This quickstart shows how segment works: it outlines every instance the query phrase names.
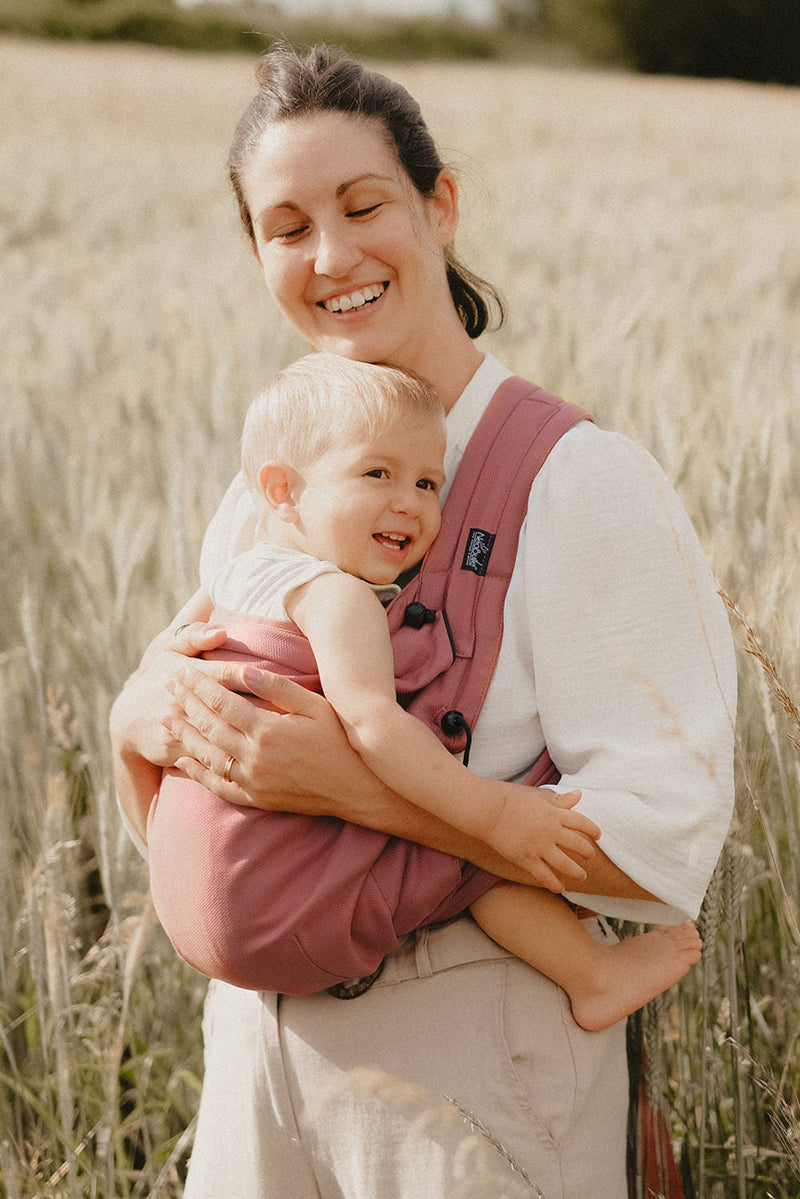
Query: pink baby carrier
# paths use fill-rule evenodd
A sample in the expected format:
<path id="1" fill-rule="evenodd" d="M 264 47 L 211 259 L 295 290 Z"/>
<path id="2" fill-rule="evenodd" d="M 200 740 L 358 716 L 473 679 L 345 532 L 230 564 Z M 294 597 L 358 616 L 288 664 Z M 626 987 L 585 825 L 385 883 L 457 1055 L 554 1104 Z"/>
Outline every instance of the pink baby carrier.
<path id="1" fill-rule="evenodd" d="M 224 803 L 176 771 L 167 771 L 148 820 L 151 884 L 157 912 L 178 953 L 202 973 L 245 987 L 301 994 L 326 989 L 344 999 L 360 995 L 379 974 L 383 959 L 413 929 L 454 918 L 496 882 L 492 875 L 448 855 L 335 819 L 263 812 Z M 399 702 L 430 727 L 453 753 L 462 752 L 468 762 L 472 731 L 488 691 L 502 640 L 504 604 L 533 480 L 560 437 L 589 414 L 520 379 L 511 377 L 499 387 L 466 449 L 444 507 L 441 531 L 417 574 L 388 606 Z M 228 642 L 209 657 L 240 658 L 288 675 L 312 689 L 320 686 L 309 644 L 292 625 L 217 612 L 212 619 L 229 629 Z M 646 1154 L 639 1143 L 635 1173 L 673 1199 L 681 1199 L 661 1113 L 647 1106 L 646 1127 L 656 1149 Z M 524 781 L 533 786 L 557 782 L 560 775 L 545 749 Z"/>
<path id="2" fill-rule="evenodd" d="M 335 819 L 259 811 L 227 804 L 174 770 L 166 771 L 148 819 L 151 887 L 157 912 L 178 953 L 203 974 L 253 989 L 305 994 L 373 975 L 407 932 L 456 917 L 497 881 L 493 876 L 450 855 Z M 468 445 L 444 507 L 441 531 L 418 573 L 388 608 L 400 702 L 429 725 L 449 749 L 465 754 L 493 672 L 502 639 L 503 606 L 533 479 L 559 436 L 588 414 L 521 380 L 509 379 L 499 388 Z M 310 645 L 293 624 L 216 611 L 213 619 L 228 628 L 228 642 L 209 656 L 243 659 L 282 673 L 313 689 L 320 686 Z M 559 777 L 545 753 L 528 778 L 535 785 Z"/>

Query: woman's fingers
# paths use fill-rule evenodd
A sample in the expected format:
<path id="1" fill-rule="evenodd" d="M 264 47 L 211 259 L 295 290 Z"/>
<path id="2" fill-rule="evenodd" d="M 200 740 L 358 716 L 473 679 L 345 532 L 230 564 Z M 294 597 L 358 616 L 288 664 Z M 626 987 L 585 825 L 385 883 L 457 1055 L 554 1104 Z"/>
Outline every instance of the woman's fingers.
<path id="1" fill-rule="evenodd" d="M 250 805 L 250 798 L 236 779 L 238 763 L 229 755 L 221 769 L 217 771 L 205 765 L 194 758 L 188 756 L 179 758 L 175 766 L 191 779 L 226 801 L 243 806 Z"/>
<path id="2" fill-rule="evenodd" d="M 327 702 L 318 694 L 284 676 L 250 666 L 246 666 L 242 673 L 242 682 L 251 693 L 267 702 L 271 708 L 285 714 L 314 717 L 320 714 L 323 708 L 328 708 Z"/>
<path id="3" fill-rule="evenodd" d="M 227 639 L 227 634 L 224 628 L 199 622 L 192 622 L 178 626 L 170 640 L 163 648 L 190 657 L 195 657 L 206 651 L 218 648 L 224 644 Z"/>
<path id="4" fill-rule="evenodd" d="M 235 697 L 213 679 L 207 679 L 199 672 L 181 671 L 180 675 L 168 682 L 167 688 L 174 700 L 174 707 L 165 720 L 165 725 L 191 755 L 213 770 L 218 763 L 209 759 L 207 751 L 203 757 L 203 748 L 212 747 L 224 762 L 229 754 L 238 757 L 243 754 L 245 735 L 241 727 L 242 714 L 234 711 L 235 705 L 228 700 L 238 699 L 243 707 L 248 707 L 248 701 Z M 232 716 L 238 716 L 238 723 L 234 723 Z"/>
<path id="5" fill-rule="evenodd" d="M 354 777 L 367 770 L 350 746 L 339 719 L 325 699 L 286 678 L 233 662 L 204 660 L 194 664 L 185 663 L 177 678 L 168 685 L 176 704 L 164 725 L 183 747 L 182 752 L 219 777 L 229 754 L 236 762 L 232 775 L 246 796 L 250 806 L 276 811 L 276 796 L 293 811 L 331 814 L 331 803 L 353 791 Z M 226 799 L 231 798 L 230 791 L 213 784 L 209 789 Z"/>

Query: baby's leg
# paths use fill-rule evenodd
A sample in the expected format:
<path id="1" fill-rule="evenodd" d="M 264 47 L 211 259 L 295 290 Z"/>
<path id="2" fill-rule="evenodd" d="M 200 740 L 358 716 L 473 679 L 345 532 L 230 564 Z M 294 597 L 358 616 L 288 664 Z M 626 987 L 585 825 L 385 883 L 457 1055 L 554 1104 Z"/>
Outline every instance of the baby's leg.
<path id="1" fill-rule="evenodd" d="M 470 906 L 473 917 L 490 937 L 557 983 L 568 993 L 576 1022 L 587 1031 L 597 1031 L 616 1023 L 677 982 L 701 956 L 702 943 L 694 925 L 688 922 L 675 926 L 656 926 L 648 932 L 609 946 L 595 942 L 565 900 L 543 889 L 502 882 Z"/>

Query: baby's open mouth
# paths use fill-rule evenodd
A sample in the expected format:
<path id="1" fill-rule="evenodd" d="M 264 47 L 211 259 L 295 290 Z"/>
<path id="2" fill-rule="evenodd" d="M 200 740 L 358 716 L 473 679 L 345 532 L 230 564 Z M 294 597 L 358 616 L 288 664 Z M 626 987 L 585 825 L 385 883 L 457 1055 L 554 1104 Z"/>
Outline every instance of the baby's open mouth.
<path id="1" fill-rule="evenodd" d="M 403 549 L 412 541 L 410 536 L 398 533 L 377 533 L 372 536 L 378 543 L 392 549 Z"/>

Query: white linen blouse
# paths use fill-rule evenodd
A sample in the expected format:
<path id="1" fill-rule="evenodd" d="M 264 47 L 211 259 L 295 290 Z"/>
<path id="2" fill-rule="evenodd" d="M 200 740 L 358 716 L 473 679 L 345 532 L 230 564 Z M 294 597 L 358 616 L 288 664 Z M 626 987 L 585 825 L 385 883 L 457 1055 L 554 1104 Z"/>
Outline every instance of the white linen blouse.
<path id="1" fill-rule="evenodd" d="M 664 902 L 656 903 L 573 893 L 569 897 L 606 915 L 642 922 L 669 923 L 696 917 L 729 825 L 733 803 L 733 748 L 736 696 L 735 660 L 727 616 L 708 563 L 683 506 L 660 467 L 644 449 L 627 438 L 583 421 L 559 440 L 533 485 L 505 607 L 503 639 L 496 670 L 472 740 L 470 767 L 485 777 L 520 781 L 546 745 L 563 776 L 557 791 L 582 790 L 579 808 L 602 828 L 601 848 L 625 873 Z M 223 564 L 256 542 L 257 515 L 241 474 L 233 481 L 207 531 L 201 556 L 201 581 L 207 588 Z M 451 480 L 473 431 L 498 385 L 512 373 L 488 354 L 447 417 L 446 475 Z"/>

